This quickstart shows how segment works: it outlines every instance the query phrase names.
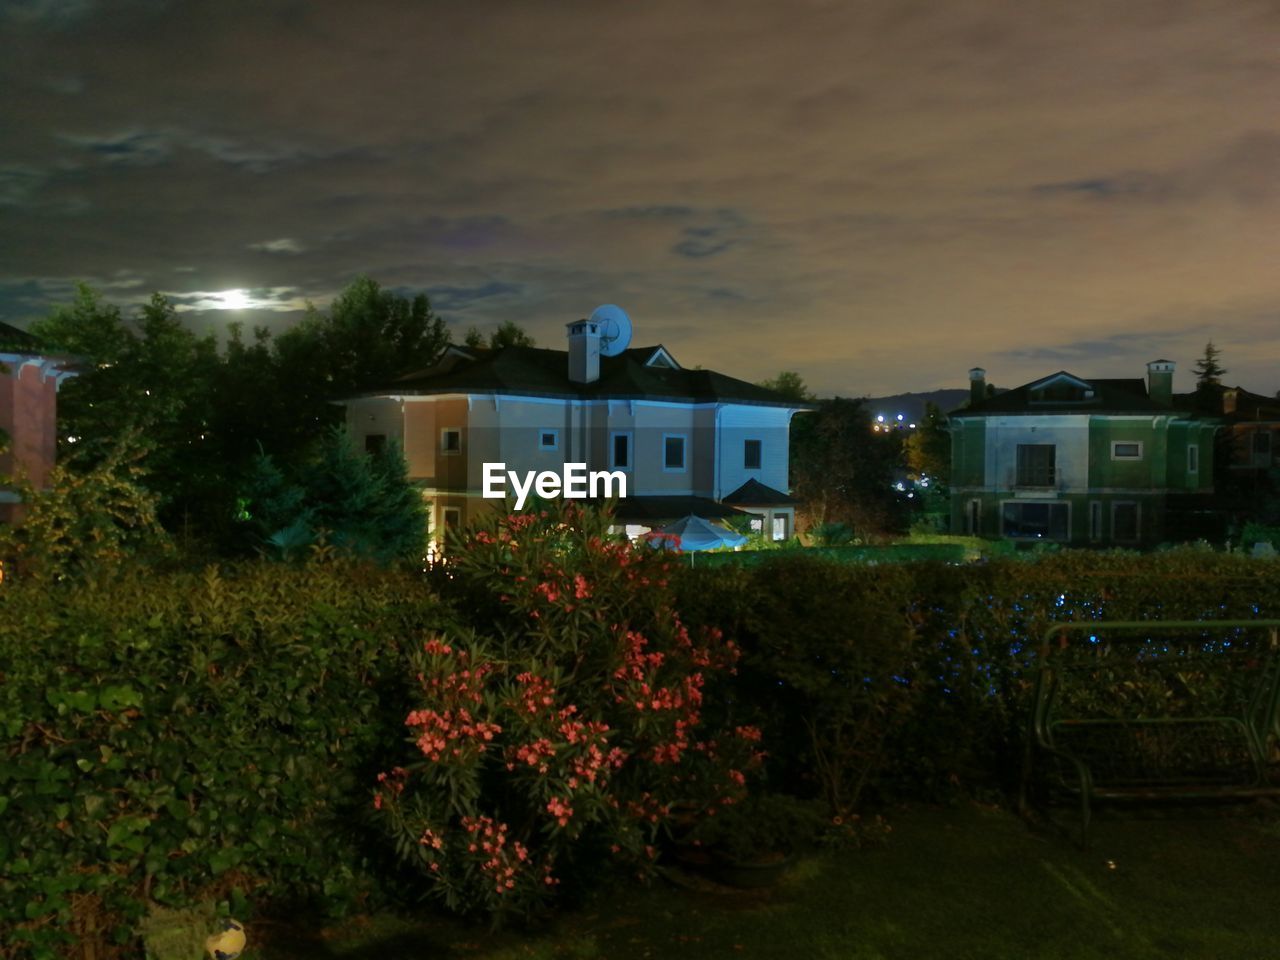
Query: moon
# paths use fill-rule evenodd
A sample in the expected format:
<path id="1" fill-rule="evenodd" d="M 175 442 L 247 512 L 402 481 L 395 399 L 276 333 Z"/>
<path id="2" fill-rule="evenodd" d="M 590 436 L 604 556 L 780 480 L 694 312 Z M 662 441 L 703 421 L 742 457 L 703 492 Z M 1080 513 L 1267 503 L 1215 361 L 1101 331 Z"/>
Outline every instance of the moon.
<path id="1" fill-rule="evenodd" d="M 240 289 L 234 289 L 232 290 L 222 291 L 219 295 L 221 298 L 222 304 L 221 309 L 232 310 L 242 310 L 248 308 L 252 303 L 247 291 Z"/>

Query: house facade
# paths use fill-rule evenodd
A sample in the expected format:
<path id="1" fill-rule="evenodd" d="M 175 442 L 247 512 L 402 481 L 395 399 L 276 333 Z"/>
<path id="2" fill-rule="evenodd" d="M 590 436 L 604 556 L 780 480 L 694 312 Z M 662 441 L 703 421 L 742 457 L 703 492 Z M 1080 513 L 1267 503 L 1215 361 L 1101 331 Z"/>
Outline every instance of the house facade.
<path id="1" fill-rule="evenodd" d="M 435 366 L 345 401 L 347 427 L 354 441 L 370 451 L 394 438 L 405 452 L 409 473 L 431 505 L 431 528 L 437 541 L 443 529 L 466 524 L 481 512 L 512 504 L 484 497 L 485 464 L 504 464 L 506 472 L 561 472 L 566 463 L 584 463 L 587 470 L 620 473 L 626 477 L 628 495 L 617 503 L 615 518 L 633 536 L 691 514 L 714 520 L 745 513 L 760 532 L 781 540 L 793 534 L 795 501 L 787 495 L 790 420 L 806 406 L 755 385 L 709 370 L 685 370 L 663 346 L 627 349 L 614 356 L 601 355 L 596 325 L 580 321 L 568 325 L 568 350 L 514 347 L 492 350 L 451 347 Z"/>
<path id="2" fill-rule="evenodd" d="M 17 328 L 0 323 L 0 430 L 7 439 L 0 451 L 0 475 L 27 480 L 36 490 L 44 488 L 55 462 L 57 445 L 56 420 L 57 394 L 60 384 L 76 372 L 71 358 L 45 352 L 33 336 Z M 0 522 L 16 522 L 21 516 L 21 498 L 14 489 L 0 488 Z"/>
<path id="3" fill-rule="evenodd" d="M 1147 364 L 1148 379 L 1084 379 L 1064 371 L 989 397 L 982 368 L 970 370 L 970 404 L 949 414 L 952 434 L 952 531 L 983 537 L 1089 545 L 1137 545 L 1161 542 L 1172 529 L 1169 520 L 1212 495 L 1215 419 L 1196 412 L 1190 405 L 1176 402 L 1172 390 L 1175 363 L 1161 359 Z"/>

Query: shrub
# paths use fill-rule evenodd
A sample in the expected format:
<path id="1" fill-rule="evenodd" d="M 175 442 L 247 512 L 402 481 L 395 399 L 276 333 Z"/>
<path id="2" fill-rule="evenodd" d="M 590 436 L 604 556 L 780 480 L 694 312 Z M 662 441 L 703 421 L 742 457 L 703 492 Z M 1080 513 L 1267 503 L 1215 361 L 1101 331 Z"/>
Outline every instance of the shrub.
<path id="1" fill-rule="evenodd" d="M 737 647 L 713 624 L 690 632 L 672 608 L 674 563 L 661 552 L 605 537 L 601 519 L 569 507 L 557 512 L 495 518 L 454 548 L 445 581 L 471 625 L 428 641 L 412 654 L 410 671 L 420 690 L 418 706 L 405 718 L 414 757 L 382 775 L 374 802 L 386 815 L 402 856 L 420 868 L 428 886 L 451 910 L 489 914 L 496 921 L 538 913 L 564 880 L 570 886 L 610 866 L 647 873 L 655 860 L 657 839 L 677 815 L 707 816 L 743 797 L 747 771 L 757 763 L 758 731 L 711 713 L 712 691 L 734 667 Z"/>
<path id="2" fill-rule="evenodd" d="M 110 940 L 124 956 L 137 956 L 132 933 L 148 902 L 174 910 L 241 896 L 319 899 L 336 910 L 373 890 L 372 869 L 356 812 L 367 804 L 366 782 L 385 763 L 378 755 L 397 734 L 405 703 L 399 671 L 402 640 L 438 628 L 444 613 L 419 578 L 340 563 L 292 568 L 258 564 L 219 572 L 166 574 L 135 568 L 113 581 L 58 589 L 35 583 L 6 584 L 0 592 L 0 718 L 6 746 L 0 767 L 0 956 L 52 956 L 61 943 L 98 941 L 99 957 Z"/>

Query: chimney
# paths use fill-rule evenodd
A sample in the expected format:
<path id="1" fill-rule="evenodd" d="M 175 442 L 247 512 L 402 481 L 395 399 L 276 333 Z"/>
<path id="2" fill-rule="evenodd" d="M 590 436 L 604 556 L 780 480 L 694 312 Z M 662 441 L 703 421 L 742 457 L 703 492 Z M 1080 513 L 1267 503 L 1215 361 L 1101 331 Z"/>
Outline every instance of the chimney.
<path id="1" fill-rule="evenodd" d="M 1155 403 L 1164 407 L 1172 407 L 1172 390 L 1173 376 L 1176 364 L 1172 361 L 1161 359 L 1147 363 L 1149 398 Z"/>
<path id="2" fill-rule="evenodd" d="M 571 381 L 579 383 L 590 383 L 599 379 L 601 324 L 597 321 L 583 319 L 567 324 L 568 332 L 568 376 Z"/>
<path id="3" fill-rule="evenodd" d="M 985 369 L 978 367 L 969 370 L 970 386 L 970 403 L 975 404 L 979 403 L 986 399 Z"/>

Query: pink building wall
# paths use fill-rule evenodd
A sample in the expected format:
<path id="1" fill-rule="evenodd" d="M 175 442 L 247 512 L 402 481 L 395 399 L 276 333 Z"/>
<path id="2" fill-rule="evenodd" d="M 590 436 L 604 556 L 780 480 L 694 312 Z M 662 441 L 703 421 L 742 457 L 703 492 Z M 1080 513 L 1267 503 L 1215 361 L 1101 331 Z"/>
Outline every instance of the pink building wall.
<path id="1" fill-rule="evenodd" d="M 45 486 L 56 459 L 56 397 L 59 380 L 66 375 L 59 366 L 45 358 L 8 356 L 4 361 L 8 371 L 0 374 L 0 426 L 9 436 L 9 446 L 0 456 L 0 473 L 26 479 L 39 490 Z M 13 523 L 20 519 L 21 504 L 14 502 L 0 502 L 0 521 Z"/>

